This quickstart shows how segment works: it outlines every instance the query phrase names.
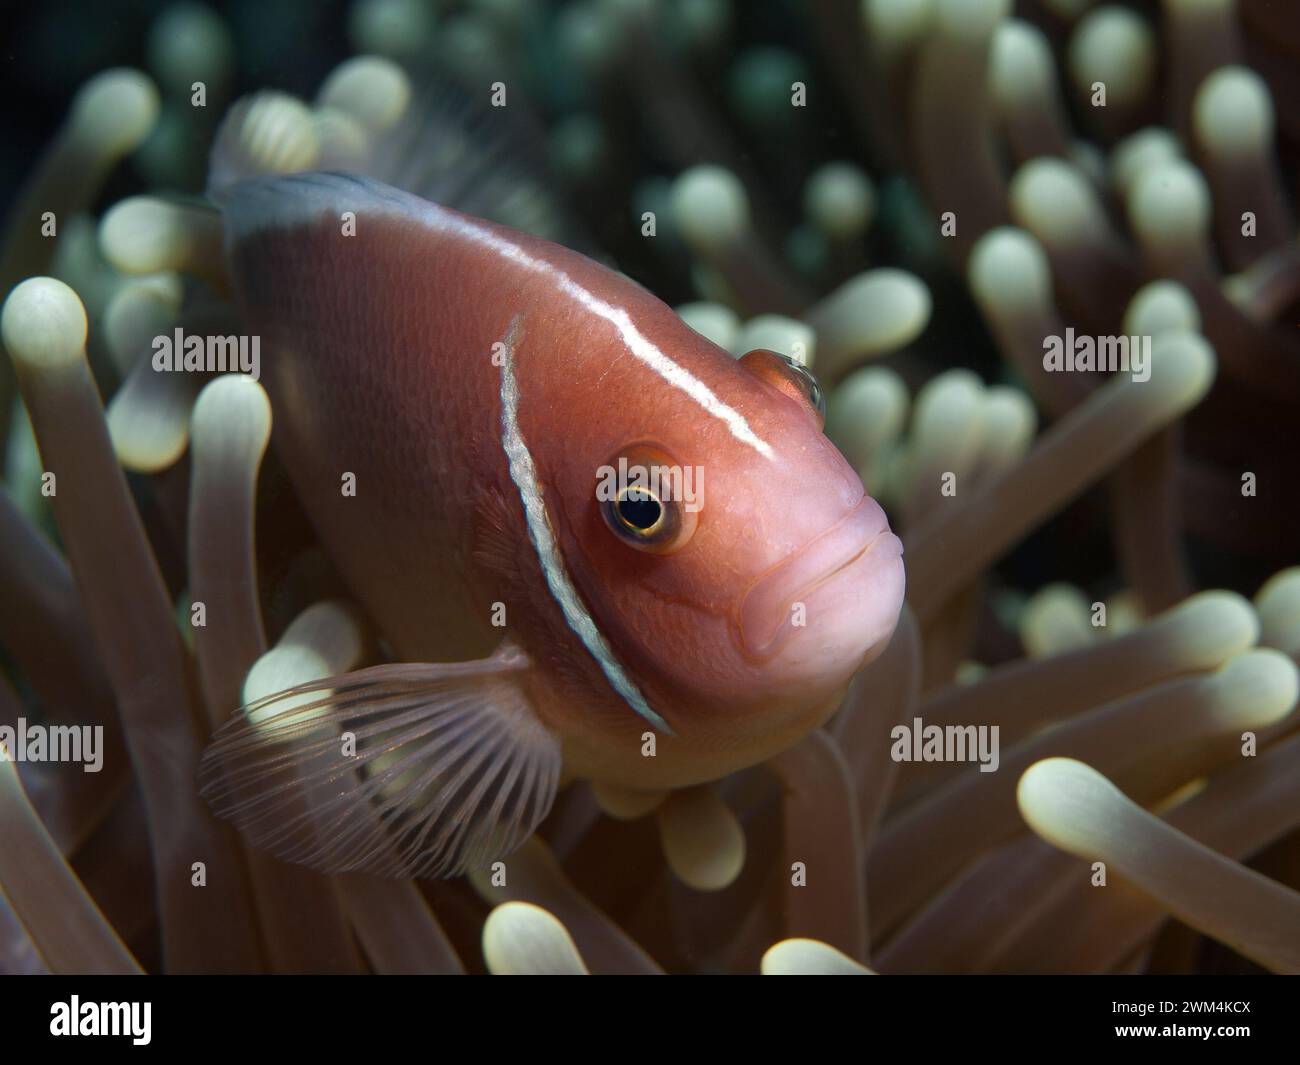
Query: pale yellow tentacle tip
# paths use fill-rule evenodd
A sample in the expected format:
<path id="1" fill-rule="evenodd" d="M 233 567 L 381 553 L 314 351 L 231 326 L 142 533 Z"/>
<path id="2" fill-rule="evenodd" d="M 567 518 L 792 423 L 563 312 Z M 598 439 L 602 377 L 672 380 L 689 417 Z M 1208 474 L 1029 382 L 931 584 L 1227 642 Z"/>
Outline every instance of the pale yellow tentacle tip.
<path id="1" fill-rule="evenodd" d="M 333 70 L 316 95 L 317 106 L 338 109 L 349 114 L 371 132 L 381 132 L 392 127 L 405 113 L 412 96 L 410 79 L 398 64 L 381 56 L 365 55 L 350 58 Z"/>
<path id="2" fill-rule="evenodd" d="M 662 846 L 670 868 L 688 886 L 699 891 L 721 891 L 735 881 L 743 868 L 746 848 L 744 832 L 734 815 L 710 785 L 673 792 L 656 810 Z"/>
<path id="3" fill-rule="evenodd" d="M 1113 784 L 1093 768 L 1074 759 L 1054 757 L 1035 762 L 1022 775 L 1017 786 L 1017 804 L 1026 823 L 1041 837 L 1060 849 L 1079 856 L 1092 857 L 1097 842 L 1096 811 L 1099 805 L 1104 807 L 1127 801 Z"/>
<path id="4" fill-rule="evenodd" d="M 663 790 L 642 791 L 626 789 L 600 782 L 592 781 L 591 786 L 593 795 L 602 812 L 616 820 L 634 820 L 647 815 L 657 809 L 670 793 Z"/>
<path id="5" fill-rule="evenodd" d="M 0 317 L 0 332 L 5 346 L 16 363 L 37 369 L 71 365 L 82 358 L 87 335 L 87 319 L 84 305 L 74 290 L 62 282 L 50 277 L 37 277 L 26 280 L 14 288 L 5 301 Z"/>
<path id="6" fill-rule="evenodd" d="M 688 170 L 678 177 L 671 188 L 671 208 L 674 220 L 688 243 L 698 248 L 709 249 L 719 248 L 738 240 L 748 233 L 750 227 L 749 200 L 743 184 L 730 170 L 714 165 L 699 165 Z"/>
<path id="7" fill-rule="evenodd" d="M 760 963 L 761 975 L 875 975 L 874 971 L 854 960 L 835 948 L 818 940 L 803 938 L 791 938 L 776 943 L 765 952 Z"/>
<path id="8" fill-rule="evenodd" d="M 101 145 L 105 151 L 121 154 L 129 152 L 141 143 L 153 128 L 160 112 L 160 102 L 157 90 L 150 78 L 140 71 L 129 68 L 115 68 L 103 72 L 90 79 L 78 92 L 73 105 L 72 117 L 78 136 Z"/>
<path id="9" fill-rule="evenodd" d="M 589 975 L 588 970 L 567 929 L 556 917 L 543 908 L 530 903 L 514 901 L 497 906 L 489 915 L 483 927 L 482 944 L 487 969 L 494 975 Z"/>

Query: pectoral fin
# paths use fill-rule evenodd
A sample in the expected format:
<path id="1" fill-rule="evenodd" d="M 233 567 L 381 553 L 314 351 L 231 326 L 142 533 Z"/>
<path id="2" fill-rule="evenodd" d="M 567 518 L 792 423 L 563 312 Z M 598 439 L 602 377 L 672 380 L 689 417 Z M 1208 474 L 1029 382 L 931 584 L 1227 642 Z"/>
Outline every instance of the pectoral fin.
<path id="1" fill-rule="evenodd" d="M 523 681 L 530 663 L 523 654 L 509 647 L 491 658 L 470 663 L 382 665 L 302 685 L 249 704 L 218 731 L 200 762 L 200 792 L 218 815 L 231 821 L 252 844 L 283 859 L 329 873 L 364 872 L 403 878 L 455 876 L 507 854 L 529 836 L 550 809 L 561 772 L 560 742 L 541 724 L 528 700 Z"/>

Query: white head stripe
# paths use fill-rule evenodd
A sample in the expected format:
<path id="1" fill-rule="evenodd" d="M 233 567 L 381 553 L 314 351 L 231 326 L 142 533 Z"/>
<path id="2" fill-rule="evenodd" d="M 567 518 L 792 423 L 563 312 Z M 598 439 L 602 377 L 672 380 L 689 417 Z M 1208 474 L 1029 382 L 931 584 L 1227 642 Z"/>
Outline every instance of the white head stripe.
<path id="1" fill-rule="evenodd" d="M 546 509 L 533 458 L 521 434 L 518 422 L 519 389 L 514 372 L 514 353 L 520 330 L 517 315 L 505 340 L 500 394 L 502 407 L 502 441 L 512 479 L 520 493 L 530 538 L 536 551 L 549 589 L 570 627 L 596 661 L 612 687 L 641 716 L 663 732 L 671 735 L 672 731 L 662 717 L 653 711 L 640 691 L 615 657 L 611 648 L 583 603 L 565 568 Z"/>

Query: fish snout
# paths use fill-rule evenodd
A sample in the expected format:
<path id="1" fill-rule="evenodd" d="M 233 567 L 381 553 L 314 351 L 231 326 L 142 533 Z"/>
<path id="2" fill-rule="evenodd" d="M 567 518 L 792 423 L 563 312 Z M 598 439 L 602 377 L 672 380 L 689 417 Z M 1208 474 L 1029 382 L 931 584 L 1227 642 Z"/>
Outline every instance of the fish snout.
<path id="1" fill-rule="evenodd" d="M 855 671 L 873 649 L 883 645 L 894 629 L 903 600 L 904 582 L 901 541 L 891 532 L 884 510 L 865 494 L 853 509 L 831 527 L 758 578 L 743 597 L 739 617 L 741 641 L 746 654 L 763 660 L 788 659 L 795 673 L 801 676 Z"/>

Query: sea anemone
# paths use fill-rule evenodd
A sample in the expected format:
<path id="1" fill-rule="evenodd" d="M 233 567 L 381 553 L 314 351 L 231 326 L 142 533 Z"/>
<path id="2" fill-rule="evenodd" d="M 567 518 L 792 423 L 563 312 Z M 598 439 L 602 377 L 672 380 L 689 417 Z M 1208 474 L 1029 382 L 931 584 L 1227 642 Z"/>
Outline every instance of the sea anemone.
<path id="1" fill-rule="evenodd" d="M 782 4 L 357 0 L 343 17 L 354 57 L 335 56 L 321 27 L 233 21 L 189 0 L 161 8 L 112 58 L 149 67 L 96 72 L 66 104 L 56 84 L 42 103 L 68 113 L 13 200 L 3 232 L 0 411 L 7 491 L 0 500 L 0 727 L 30 721 L 103 728 L 103 772 L 0 758 L 0 970 L 21 972 L 770 973 L 1300 971 L 1300 733 L 1295 725 L 1300 641 L 1300 505 L 1285 485 L 1300 444 L 1300 344 L 1287 320 L 1300 298 L 1293 183 L 1300 130 L 1300 21 L 1287 6 L 1244 0 L 1111 4 L 1041 0 L 872 0 L 792 10 Z M 673 304 L 689 325 L 733 354 L 768 347 L 814 369 L 828 397 L 826 429 L 905 538 L 909 597 L 890 647 L 858 675 L 833 720 L 772 760 L 709 785 L 657 794 L 570 782 L 536 835 L 491 867 L 445 882 L 322 875 L 253 850 L 208 812 L 195 783 L 200 749 L 223 720 L 267 695 L 383 660 L 389 651 L 347 596 L 268 445 L 275 411 L 253 378 L 153 373 L 148 355 L 155 335 L 235 332 L 216 213 L 200 198 L 210 143 L 230 99 L 226 156 L 262 173 L 364 165 L 446 76 L 471 93 L 509 85 L 509 107 L 540 131 L 552 178 L 518 179 L 502 208 L 518 228 L 565 231 Z M 1045 344 L 1072 335 L 1150 339 L 1149 372 L 1049 371 Z M 964 742 L 994 736 L 990 760 L 911 757 L 924 726 Z M 41 40 L 58 14 L 30 13 L 19 39 Z M 277 49 L 288 84 L 260 84 Z"/>

